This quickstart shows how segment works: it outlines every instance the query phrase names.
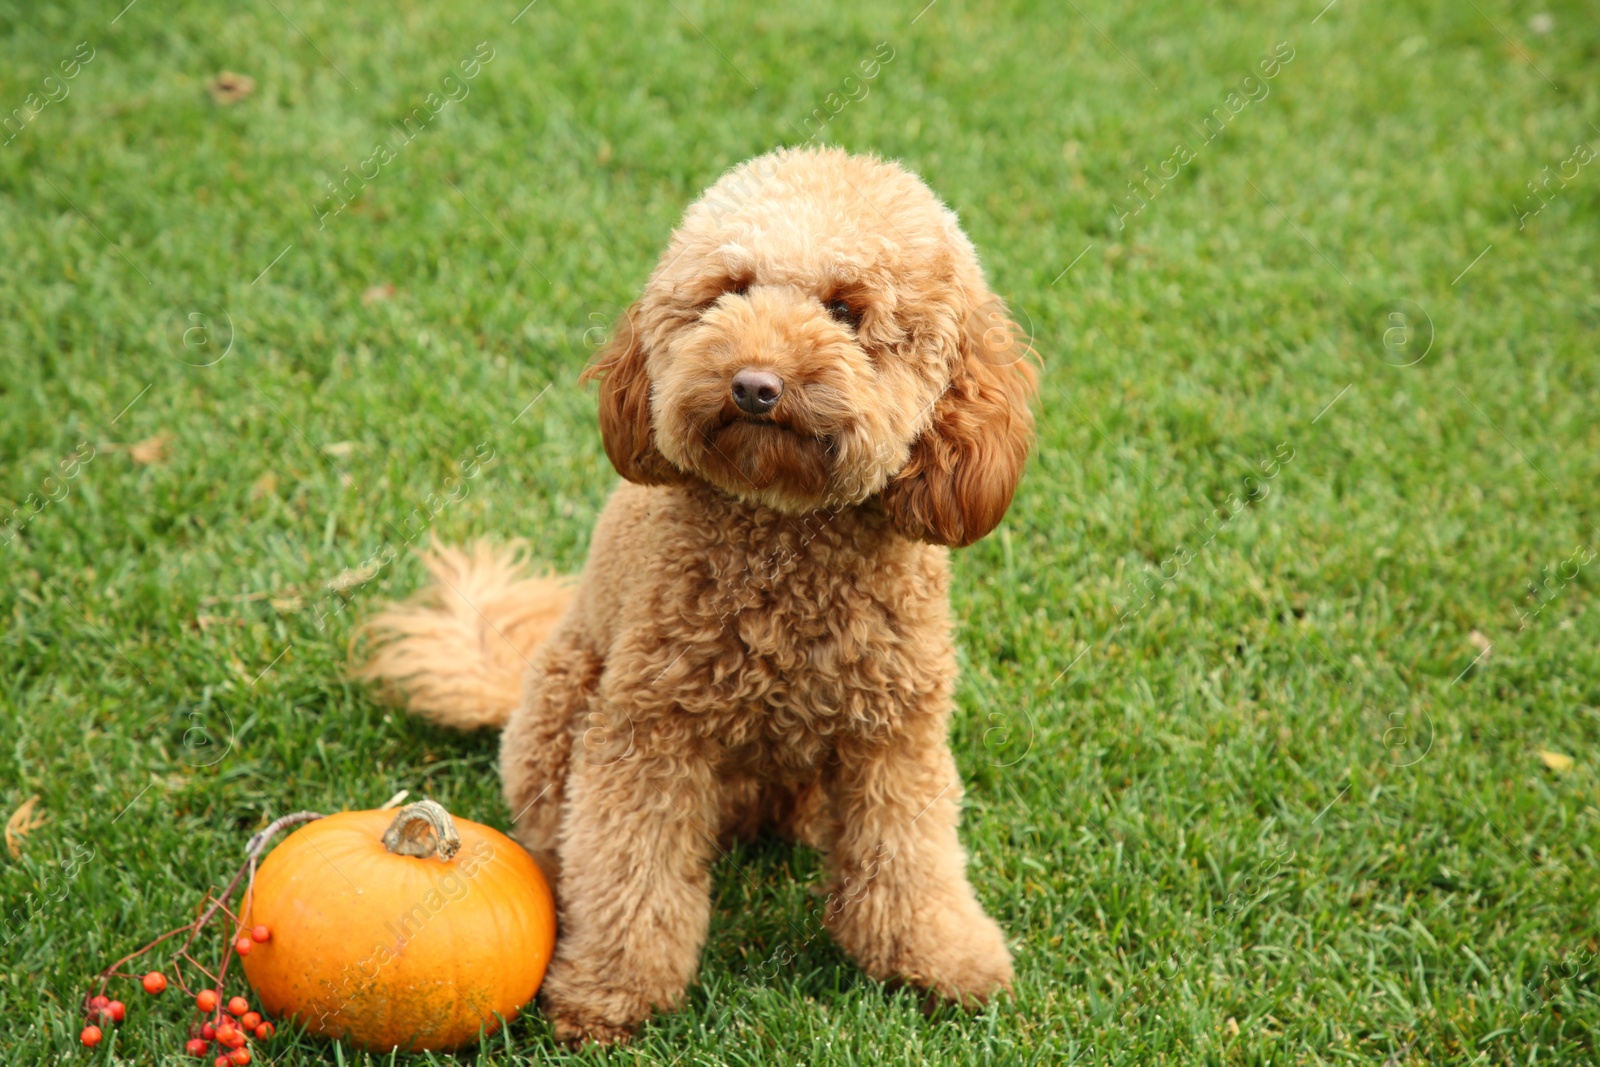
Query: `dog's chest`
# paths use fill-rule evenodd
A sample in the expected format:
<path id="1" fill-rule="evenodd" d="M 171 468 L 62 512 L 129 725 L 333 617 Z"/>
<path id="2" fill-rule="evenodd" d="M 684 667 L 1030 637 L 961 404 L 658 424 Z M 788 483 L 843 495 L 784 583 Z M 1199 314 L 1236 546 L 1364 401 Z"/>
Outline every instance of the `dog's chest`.
<path id="1" fill-rule="evenodd" d="M 676 600 L 682 616 L 672 675 L 678 704 L 694 716 L 702 736 L 725 751 L 733 763 L 779 771 L 806 771 L 822 762 L 841 735 L 890 737 L 908 708 L 948 690 L 954 668 L 949 650 L 945 554 L 920 545 L 885 538 L 849 525 L 819 521 L 745 530 L 709 546 L 684 568 L 668 600 Z"/>

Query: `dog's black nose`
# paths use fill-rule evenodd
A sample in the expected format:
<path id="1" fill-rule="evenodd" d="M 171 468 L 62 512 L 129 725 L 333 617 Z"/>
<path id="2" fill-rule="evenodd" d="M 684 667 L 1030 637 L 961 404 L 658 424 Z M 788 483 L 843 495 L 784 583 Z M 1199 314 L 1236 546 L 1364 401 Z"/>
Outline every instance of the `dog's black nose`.
<path id="1" fill-rule="evenodd" d="M 784 383 L 774 372 L 757 368 L 747 367 L 737 372 L 732 379 L 731 390 L 734 402 L 744 412 L 754 415 L 766 414 L 775 406 L 783 393 Z"/>

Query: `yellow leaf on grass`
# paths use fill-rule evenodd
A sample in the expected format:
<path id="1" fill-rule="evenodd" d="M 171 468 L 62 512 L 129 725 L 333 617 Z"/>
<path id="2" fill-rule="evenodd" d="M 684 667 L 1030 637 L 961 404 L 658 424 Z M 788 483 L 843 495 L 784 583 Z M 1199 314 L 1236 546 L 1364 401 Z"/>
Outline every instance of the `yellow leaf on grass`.
<path id="1" fill-rule="evenodd" d="M 34 811 L 40 797 L 36 793 L 23 802 L 7 821 L 4 833 L 7 850 L 12 859 L 20 859 L 22 844 L 31 831 L 45 824 L 49 817 L 44 815 L 35 816 Z"/>
<path id="2" fill-rule="evenodd" d="M 1546 749 L 1542 749 L 1537 752 L 1541 762 L 1549 769 L 1558 773 L 1564 773 L 1574 765 L 1574 757 Z"/>

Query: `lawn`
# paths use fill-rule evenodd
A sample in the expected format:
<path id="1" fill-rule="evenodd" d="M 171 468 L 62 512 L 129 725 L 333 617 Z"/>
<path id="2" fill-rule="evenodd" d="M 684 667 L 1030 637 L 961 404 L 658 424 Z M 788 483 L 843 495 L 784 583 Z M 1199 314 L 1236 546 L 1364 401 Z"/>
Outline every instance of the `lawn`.
<path id="1" fill-rule="evenodd" d="M 979 895 L 1015 944 L 1016 994 L 982 1014 L 923 1013 L 918 998 L 867 981 L 815 927 L 818 857 L 765 841 L 718 865 L 714 923 L 690 1002 L 619 1051 L 560 1049 L 537 1011 L 458 1062 L 714 1064 L 1580 1063 L 1600 1045 L 1600 610 L 1596 609 L 1600 184 L 1600 28 L 1593 5 L 1300 0 L 1225 10 L 1203 3 L 726 3 L 244 3 L 0 5 L 0 815 L 40 800 L 0 863 L 0 1062 L 176 1063 L 187 1017 L 173 997 L 134 1000 L 130 1021 L 93 1053 L 77 1045 L 82 989 L 99 967 L 172 925 L 236 867 L 245 838 L 284 811 L 376 807 L 401 788 L 503 829 L 494 736 L 453 734 L 392 713 L 342 676 L 346 644 L 363 613 L 421 581 L 408 541 L 523 535 L 556 567 L 578 569 L 613 475 L 579 371 L 610 320 L 638 291 L 683 207 L 730 164 L 807 137 L 904 160 L 957 210 L 1044 359 L 1039 445 L 1005 524 L 953 563 L 963 673 L 952 740 L 969 791 L 963 830 Z M 285 1032 L 262 1050 L 273 1065 L 456 1062 L 449 1057 L 373 1058 Z M 253 79 L 243 88 L 207 90 L 222 70 Z M 795 958 L 775 975 L 755 972 L 776 951 Z"/>

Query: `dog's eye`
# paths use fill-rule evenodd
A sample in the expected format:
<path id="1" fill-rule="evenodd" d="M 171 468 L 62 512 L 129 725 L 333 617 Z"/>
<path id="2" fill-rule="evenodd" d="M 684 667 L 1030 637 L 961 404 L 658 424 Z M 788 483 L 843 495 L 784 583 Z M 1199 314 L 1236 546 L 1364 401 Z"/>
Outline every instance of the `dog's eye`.
<path id="1" fill-rule="evenodd" d="M 851 307 L 846 301 L 839 299 L 829 300 L 825 305 L 826 309 L 832 318 L 841 323 L 850 326 L 852 330 L 858 328 L 862 317 L 860 311 Z"/>

